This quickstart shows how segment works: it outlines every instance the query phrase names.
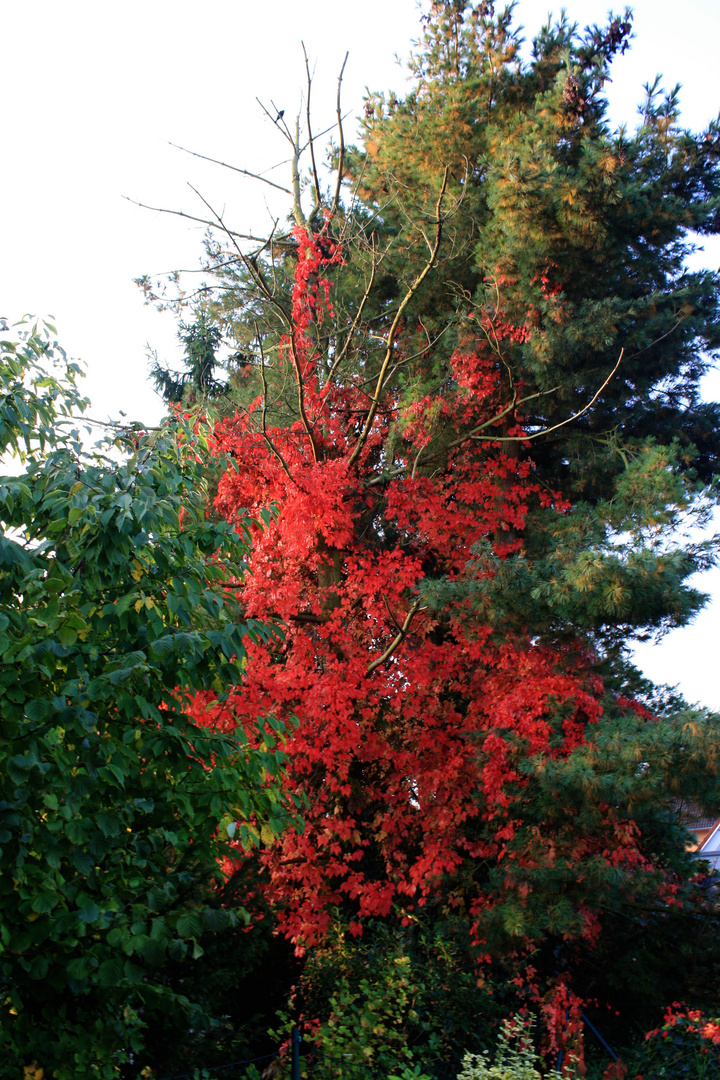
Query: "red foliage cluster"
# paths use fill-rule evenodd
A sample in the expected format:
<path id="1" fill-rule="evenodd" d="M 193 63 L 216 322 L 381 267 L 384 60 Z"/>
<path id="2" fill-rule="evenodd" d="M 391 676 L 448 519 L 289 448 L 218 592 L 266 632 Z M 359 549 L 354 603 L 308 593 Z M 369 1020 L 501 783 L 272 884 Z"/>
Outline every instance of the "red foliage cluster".
<path id="1" fill-rule="evenodd" d="M 675 1002 L 665 1010 L 663 1026 L 650 1031 L 645 1036 L 645 1054 L 642 1072 L 637 1074 L 637 1080 L 648 1080 L 652 1077 L 663 1075 L 678 1077 L 715 1077 L 720 1069 L 720 1018 L 708 1016 L 699 1009 L 691 1009 L 683 1002 Z"/>
<path id="2" fill-rule="evenodd" d="M 300 417 L 289 427 L 266 426 L 263 400 L 217 425 L 217 445 L 239 463 L 220 482 L 215 508 L 228 520 L 273 505 L 277 516 L 255 535 L 250 574 L 242 590 L 247 617 L 283 619 L 287 630 L 283 644 L 251 646 L 243 691 L 213 709 L 210 693 L 197 700 L 199 722 L 232 727 L 268 714 L 299 720 L 288 742 L 290 786 L 306 797 L 304 834 L 292 832 L 261 853 L 282 930 L 302 948 L 322 937 L 337 906 L 351 913 L 353 932 L 361 932 L 361 919 L 425 904 L 446 881 L 446 902 L 465 905 L 472 917 L 495 900 L 478 885 L 462 896 L 447 885 L 463 864 L 506 861 L 508 880 L 514 880 L 512 841 L 527 780 L 520 765 L 530 755 L 565 756 L 583 741 L 587 727 L 600 717 L 596 686 L 571 652 L 541 647 L 524 638 L 500 637 L 462 608 L 438 618 L 423 602 L 421 588 L 426 577 L 461 580 L 480 541 L 499 559 L 518 548 L 529 503 L 547 498 L 533 481 L 530 461 L 499 441 L 475 441 L 471 435 L 519 431 L 517 418 L 506 408 L 486 335 L 467 336 L 467 346 L 452 357 L 454 377 L 441 395 L 404 408 L 397 393 L 387 389 L 368 427 L 371 392 L 359 377 L 321 383 L 311 330 L 330 305 L 326 268 L 341 262 L 341 252 L 323 235 L 298 231 L 299 253 L 293 298 L 294 331 L 283 338 L 282 352 L 297 381 Z M 443 468 L 424 471 L 420 462 L 424 448 L 437 436 L 439 417 L 445 426 Z M 537 836 L 532 858 L 553 860 L 557 841 Z M 585 932 L 596 934 L 596 920 L 588 913 Z"/>
<path id="3" fill-rule="evenodd" d="M 559 1071 L 560 1076 L 585 1076 L 586 1072 L 584 1053 L 583 1028 L 583 1002 L 569 987 L 566 979 L 560 979 L 554 988 L 546 995 L 541 1004 L 541 1013 L 544 1023 L 543 1051 L 549 1063 Z"/>

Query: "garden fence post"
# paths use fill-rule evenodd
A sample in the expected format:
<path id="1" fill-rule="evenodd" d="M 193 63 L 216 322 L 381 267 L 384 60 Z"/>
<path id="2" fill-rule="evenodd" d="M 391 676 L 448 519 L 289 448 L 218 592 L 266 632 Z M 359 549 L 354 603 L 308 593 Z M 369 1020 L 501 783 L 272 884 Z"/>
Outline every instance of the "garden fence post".
<path id="1" fill-rule="evenodd" d="M 291 1080 L 300 1080 L 300 1061 L 299 1048 L 301 1037 L 297 1027 L 293 1027 L 292 1034 L 292 1047 L 291 1070 Z"/>

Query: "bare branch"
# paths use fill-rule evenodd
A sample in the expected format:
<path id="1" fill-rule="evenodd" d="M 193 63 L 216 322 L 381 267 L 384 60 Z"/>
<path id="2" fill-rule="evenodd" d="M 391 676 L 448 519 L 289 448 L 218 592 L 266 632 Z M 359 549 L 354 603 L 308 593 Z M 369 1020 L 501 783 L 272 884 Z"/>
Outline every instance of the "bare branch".
<path id="1" fill-rule="evenodd" d="M 665 333 L 661 335 L 647 345 L 633 353 L 628 359 L 630 360 L 634 359 L 663 340 L 671 334 L 686 320 L 687 316 L 683 316 Z"/>
<path id="2" fill-rule="evenodd" d="M 428 345 L 407 356 L 395 362 L 389 369 L 386 381 L 390 379 L 399 368 L 406 365 L 415 359 L 426 354 L 453 326 L 452 322 L 447 322 L 445 326 L 440 330 L 434 339 L 428 339 Z M 358 384 L 358 388 L 361 388 L 374 380 L 368 379 Z M 381 338 L 376 339 L 385 344 L 385 339 Z M 368 339 L 374 336 L 369 334 Z"/>
<path id="3" fill-rule="evenodd" d="M 397 311 L 388 335 L 386 353 L 378 375 L 376 386 L 365 423 L 357 442 L 348 460 L 349 468 L 357 461 L 369 434 L 379 403 L 387 371 L 391 360 L 397 332 L 403 312 L 434 265 L 441 242 L 443 219 L 441 211 L 448 180 L 449 167 L 445 167 L 441 190 L 436 205 L 436 236 L 428 261 L 423 269 L 408 289 Z"/>
<path id="4" fill-rule="evenodd" d="M 327 134 L 335 128 L 336 124 L 335 122 L 321 131 L 318 135 L 314 136 L 315 140 L 323 138 Z M 309 140 L 300 146 L 301 153 L 305 151 L 309 145 Z"/>
<path id="5" fill-rule="evenodd" d="M 377 658 L 369 664 L 366 670 L 366 676 L 368 676 L 389 659 L 407 635 L 413 618 L 417 612 L 427 610 L 426 607 L 421 607 L 421 601 L 417 600 L 410 608 L 406 617 L 395 638 L 381 656 Z"/>
<path id="6" fill-rule="evenodd" d="M 305 63 L 307 79 L 306 118 L 309 145 L 314 186 L 315 200 L 315 206 L 319 207 L 321 203 L 321 192 L 315 157 L 314 141 L 312 133 L 311 120 L 311 97 L 312 77 L 310 72 L 308 56 L 305 47 L 304 42 L 301 42 Z"/>
<path id="7" fill-rule="evenodd" d="M 346 64 L 349 56 L 349 52 L 346 53 L 338 79 L 338 85 L 336 107 L 338 131 L 339 131 L 339 145 L 336 188 L 330 211 L 331 216 L 334 216 L 338 208 L 343 175 L 345 150 L 344 135 L 341 110 L 341 88 L 342 80 Z"/>
<path id="8" fill-rule="evenodd" d="M 127 196 L 123 196 L 124 199 L 141 208 L 156 212 L 170 214 L 174 215 L 212 227 L 216 226 L 218 222 L 197 217 L 178 210 L 173 210 L 161 207 L 154 207 L 135 200 Z M 248 234 L 242 234 L 229 229 L 223 225 L 223 231 L 229 236 L 238 239 L 247 240 L 265 245 L 268 240 Z"/>
<path id="9" fill-rule="evenodd" d="M 226 226 L 222 217 L 192 184 L 187 184 L 215 217 L 215 222 L 207 222 L 212 226 L 219 225 L 231 241 L 236 250 L 241 261 L 261 289 L 266 298 L 275 308 L 284 320 L 289 329 L 293 329 L 291 317 L 285 308 L 273 295 L 267 285 L 257 263 L 257 256 L 272 243 L 275 227 L 270 237 L 263 241 L 258 241 L 263 245 L 253 256 L 249 256 L 244 253 L 235 240 L 236 234 Z"/>
<path id="10" fill-rule="evenodd" d="M 308 612 L 302 612 L 290 615 L 289 619 L 293 622 L 318 626 L 326 624 L 329 621 L 328 616 L 318 615 Z"/>
<path id="11" fill-rule="evenodd" d="M 256 100 L 265 114 L 270 120 L 282 133 L 287 140 L 294 146 L 292 136 L 283 118 L 281 117 L 280 112 L 271 100 L 272 107 L 277 114 L 275 118 L 260 99 L 256 97 Z"/>
<path id="12" fill-rule="evenodd" d="M 318 462 L 318 455 L 317 448 L 305 407 L 303 384 L 303 374 L 299 358 L 297 353 L 294 329 L 290 336 L 290 351 L 295 371 L 295 378 L 297 390 L 298 406 L 301 418 L 305 432 L 309 440 L 314 463 Z"/>
<path id="13" fill-rule="evenodd" d="M 520 399 L 515 399 L 505 408 L 486 421 L 474 428 L 469 432 L 445 446 L 445 450 L 451 450 L 476 437 L 476 433 L 486 429 L 500 420 L 516 407 L 525 402 L 557 391 L 558 386 L 550 390 L 538 392 Z M 365 483 L 365 487 L 369 488 L 389 482 L 399 476 L 408 471 L 409 465 L 404 465 L 398 468 L 375 477 Z M 412 475 L 415 475 L 422 453 L 428 447 L 422 447 L 415 459 L 412 469 Z M 488 436 L 488 441 L 498 442 L 503 441 L 510 441 L 499 436 Z M 518 437 L 516 441 L 523 441 L 525 437 Z"/>
<path id="14" fill-rule="evenodd" d="M 258 263 L 256 256 L 248 257 L 241 256 L 244 260 L 244 264 L 260 288 L 265 298 L 275 309 L 279 313 L 289 330 L 293 329 L 291 315 L 285 307 L 276 297 L 268 285 Z"/>
<path id="15" fill-rule="evenodd" d="M 454 449 L 469 440 L 478 438 L 480 432 L 497 423 L 518 406 L 536 398 L 555 393 L 560 387 L 555 387 L 549 390 L 540 391 L 519 399 L 513 394 L 513 399 L 508 406 L 485 422 L 475 427 L 452 442 L 448 444 L 447 449 Z M 487 436 L 488 441 L 508 441 L 500 436 Z M 521 437 L 518 441 L 524 441 L 525 437 Z M 515 441 L 513 436 L 511 441 Z"/>
<path id="16" fill-rule="evenodd" d="M 294 368 L 299 410 L 304 429 L 310 443 L 313 459 L 316 463 L 318 459 L 317 448 L 305 407 L 301 366 L 297 353 L 294 328 L 290 316 L 282 304 L 274 297 L 269 289 L 257 264 L 257 259 L 246 256 L 235 242 L 236 249 L 245 266 L 260 285 L 267 299 L 283 317 L 290 329 L 289 340 L 290 350 Z M 189 185 L 202 201 L 215 216 L 220 226 L 230 235 L 221 216 L 196 189 Z M 276 447 L 271 443 L 271 447 L 282 462 L 280 454 Z M 285 466 L 288 476 L 289 472 Z"/>
<path id="17" fill-rule="evenodd" d="M 260 355 L 261 363 L 260 368 L 263 391 L 261 418 L 261 431 L 264 439 L 271 451 L 278 458 L 284 471 L 290 480 L 294 481 L 289 469 L 282 455 L 268 435 L 266 425 L 267 401 L 267 383 L 265 373 L 265 356 L 262 343 L 262 339 L 257 326 L 257 322 L 255 322 L 255 329 Z"/>
<path id="18" fill-rule="evenodd" d="M 291 191 L 285 187 L 274 182 L 261 175 L 249 171 L 188 149 L 169 141 L 169 145 L 195 157 L 221 166 L 235 172 L 260 181 L 288 195 L 292 195 Z"/>
<path id="19" fill-rule="evenodd" d="M 589 410 L 605 389 L 618 369 L 625 353 L 623 348 L 614 367 L 601 386 L 588 403 L 580 410 L 564 420 L 552 426 L 533 433 L 520 436 L 489 436 L 473 435 L 469 437 L 479 441 L 508 442 L 526 442 L 549 434 L 573 422 Z"/>
<path id="20" fill-rule="evenodd" d="M 314 462 L 318 460 L 317 448 L 305 407 L 303 385 L 302 370 L 296 347 L 295 332 L 291 316 L 283 305 L 278 301 L 269 288 L 257 263 L 257 259 L 248 257 L 237 248 L 243 263 L 260 287 L 267 300 L 283 318 L 289 330 L 288 336 L 291 356 L 294 369 L 299 411 L 305 432 L 309 440 Z"/>
<path id="21" fill-rule="evenodd" d="M 293 143 L 292 172 L 293 206 L 293 215 L 298 226 L 305 228 L 308 224 L 302 209 L 300 180 L 299 161 L 301 152 L 300 147 L 300 118 L 298 114 L 296 118 L 296 126 L 295 139 Z"/>
<path id="22" fill-rule="evenodd" d="M 488 441 L 498 443 L 530 441 L 558 430 L 582 416 L 598 399 L 618 369 L 622 360 L 624 351 L 623 349 L 613 369 L 593 397 L 581 410 L 557 424 L 533 433 L 516 436 L 484 435 L 479 434 L 503 418 L 516 407 L 528 401 L 557 392 L 559 386 L 549 390 L 537 392 L 519 399 L 513 394 L 513 399 L 507 407 L 492 417 L 455 440 L 446 445 L 447 450 L 454 449 L 468 441 Z M 388 474 L 377 477 L 367 483 L 367 487 L 375 486 L 388 481 L 407 471 L 407 465 Z M 422 448 L 413 465 L 412 475 L 415 474 L 422 452 L 426 448 Z"/>

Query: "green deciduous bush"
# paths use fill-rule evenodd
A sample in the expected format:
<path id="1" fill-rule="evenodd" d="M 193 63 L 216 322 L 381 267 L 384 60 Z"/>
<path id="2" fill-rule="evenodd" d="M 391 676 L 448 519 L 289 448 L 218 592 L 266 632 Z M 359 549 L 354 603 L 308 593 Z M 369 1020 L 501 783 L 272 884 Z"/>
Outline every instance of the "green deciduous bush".
<path id="1" fill-rule="evenodd" d="M 227 823 L 252 817 L 270 838 L 284 827 L 290 815 L 276 785 L 283 762 L 281 725 L 250 749 L 244 732 L 217 733 L 195 725 L 185 712 L 187 692 L 213 683 L 222 693 L 241 682 L 247 638 L 266 639 L 273 629 L 243 620 L 234 592 L 222 585 L 243 576 L 250 523 L 215 523 L 205 513 L 207 462 L 213 457 L 200 423 L 178 417 L 155 431 L 121 430 L 92 451 L 84 447 L 78 430 L 86 403 L 75 388 L 78 371 L 51 337 L 55 328 L 33 326 L 16 340 L 0 341 L 0 452 L 14 473 L 0 477 L 0 1038 L 0 1077 L 17 1077 L 34 1062 L 58 1080 L 135 1074 L 148 1030 L 181 1015 L 185 1029 L 201 1030 L 213 1024 L 201 998 L 189 998 L 181 980 L 170 986 L 163 965 L 186 965 L 190 973 L 208 938 L 231 933 L 249 918 L 240 899 L 233 906 L 221 903 L 222 859 L 232 853 Z"/>
<path id="2" fill-rule="evenodd" d="M 440 1067 L 443 1075 L 452 1075 L 468 1042 L 468 1031 L 475 1032 L 472 1050 L 491 1045 L 493 1018 L 498 1018 L 500 1006 L 489 992 L 480 991 L 472 965 L 450 936 L 428 918 L 405 927 L 393 927 L 379 920 L 370 923 L 361 939 L 339 928 L 324 946 L 307 954 L 304 971 L 297 985 L 291 1017 L 286 1017 L 279 1038 L 287 1036 L 293 1023 L 301 1025 L 308 1077 L 383 1077 L 433 1073 Z M 479 1016 L 478 1001 L 483 1001 L 483 1017 Z"/>

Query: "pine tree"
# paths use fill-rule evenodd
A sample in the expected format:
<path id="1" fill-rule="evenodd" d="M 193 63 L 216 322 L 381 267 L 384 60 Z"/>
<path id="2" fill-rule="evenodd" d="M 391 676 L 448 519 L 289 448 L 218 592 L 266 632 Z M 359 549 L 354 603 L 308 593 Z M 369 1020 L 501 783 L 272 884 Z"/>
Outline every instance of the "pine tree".
<path id="1" fill-rule="evenodd" d="M 609 129 L 603 90 L 614 54 L 627 47 L 631 14 L 580 36 L 565 16 L 543 28 L 534 43 L 530 64 L 520 63 L 510 8 L 495 16 L 492 4 L 440 3 L 425 21 L 423 51 L 412 62 L 417 84 L 404 102 L 372 96 L 365 124 L 364 147 L 350 155 L 350 178 L 359 184 L 365 204 L 380 213 L 385 228 L 412 248 L 419 217 L 449 166 L 451 192 L 462 200 L 444 256 L 446 287 L 425 296 L 421 316 L 430 336 L 445 328 L 448 312 L 472 314 L 492 338 L 499 336 L 508 385 L 543 394 L 524 407 L 528 430 L 565 423 L 555 438 L 532 448 L 539 472 L 573 498 L 601 498 L 625 465 L 621 450 L 651 436 L 663 446 L 678 440 L 689 466 L 706 480 L 717 471 L 717 406 L 700 403 L 698 383 L 718 345 L 717 275 L 685 268 L 694 236 L 718 232 L 720 131 L 716 120 L 697 136 L 680 127 L 678 89 L 663 94 L 657 82 L 648 87 L 640 125 L 634 133 Z M 501 334 L 505 320 L 525 330 L 522 341 Z M 622 350 L 622 361 L 608 385 L 604 385 Z M 602 385 L 603 391 L 590 410 L 582 411 Z"/>

